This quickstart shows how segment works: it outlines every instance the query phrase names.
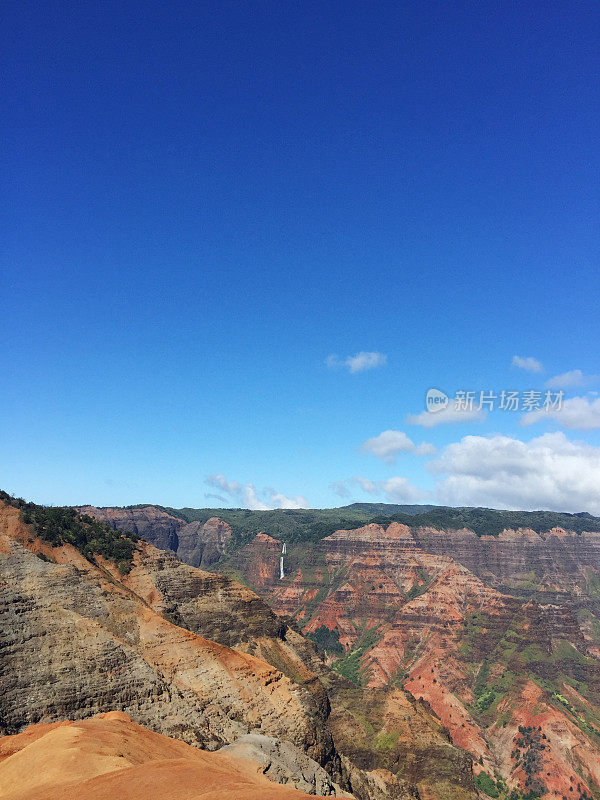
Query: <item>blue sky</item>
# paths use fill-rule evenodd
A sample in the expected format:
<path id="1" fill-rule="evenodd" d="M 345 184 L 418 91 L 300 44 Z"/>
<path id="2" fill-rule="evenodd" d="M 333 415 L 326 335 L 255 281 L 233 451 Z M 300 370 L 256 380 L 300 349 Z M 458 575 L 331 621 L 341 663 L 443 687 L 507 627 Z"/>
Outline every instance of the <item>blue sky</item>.
<path id="1" fill-rule="evenodd" d="M 428 2 L 122 2 L 95 4 L 7 2 L 3 8 L 4 122 L 0 320 L 5 356 L 0 378 L 0 486 L 43 503 L 210 505 L 337 505 L 355 500 L 418 501 L 600 512 L 599 245 L 600 11 L 596 3 Z M 426 427 L 409 421 L 423 411 L 426 390 L 546 390 L 547 380 L 580 369 L 564 379 L 565 411 L 525 425 L 520 413 L 499 411 Z M 540 362 L 534 370 L 513 365 L 514 355 Z M 374 445 L 362 446 L 386 431 L 398 432 Z"/>

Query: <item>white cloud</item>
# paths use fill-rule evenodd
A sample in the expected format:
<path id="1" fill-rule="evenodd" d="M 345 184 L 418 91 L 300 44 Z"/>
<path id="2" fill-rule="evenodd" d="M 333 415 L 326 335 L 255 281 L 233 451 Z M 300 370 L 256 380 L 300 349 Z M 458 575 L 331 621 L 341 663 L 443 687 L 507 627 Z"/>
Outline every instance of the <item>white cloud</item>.
<path id="1" fill-rule="evenodd" d="M 351 495 L 350 489 L 348 487 L 345 481 L 336 481 L 329 484 L 329 488 L 331 488 L 334 492 L 334 493 L 343 498 L 349 498 Z"/>
<path id="2" fill-rule="evenodd" d="M 373 494 L 377 494 L 379 490 L 378 484 L 374 482 L 367 478 L 358 476 L 355 476 L 350 479 L 350 483 L 359 485 L 362 490 L 366 493 Z"/>
<path id="3" fill-rule="evenodd" d="M 426 456 L 435 454 L 437 452 L 437 448 L 431 443 L 423 442 L 415 447 L 414 453 L 421 456 Z"/>
<path id="4" fill-rule="evenodd" d="M 436 449 L 432 444 L 424 442 L 417 446 L 404 432 L 392 430 L 386 430 L 377 436 L 365 441 L 362 446 L 363 451 L 372 453 L 383 460 L 387 463 L 392 463 L 397 455 L 402 452 L 410 452 L 420 455 L 430 455 L 435 453 Z"/>
<path id="5" fill-rule="evenodd" d="M 333 354 L 329 355 L 325 361 L 326 365 L 333 369 L 339 369 L 346 368 L 352 374 L 386 366 L 387 360 L 387 355 L 379 352 L 371 352 L 361 351 L 352 356 L 349 356 L 344 359 L 340 359 L 337 355 Z"/>
<path id="6" fill-rule="evenodd" d="M 338 495 L 344 497 L 349 497 L 351 493 L 349 489 L 350 486 L 359 486 L 362 491 L 371 495 L 383 496 L 388 502 L 397 503 L 414 503 L 425 498 L 428 494 L 412 484 L 405 477 L 393 477 L 383 481 L 373 481 L 368 478 L 360 476 L 354 476 L 344 481 L 339 481 L 330 485 Z"/>
<path id="7" fill-rule="evenodd" d="M 309 506 L 307 499 L 302 496 L 294 496 L 290 497 L 278 492 L 274 492 L 269 495 L 269 501 L 271 505 L 271 508 L 295 509 L 308 508 Z"/>
<path id="8" fill-rule="evenodd" d="M 595 383 L 600 382 L 600 375 L 585 375 L 580 369 L 575 369 L 553 377 L 546 382 L 547 388 L 562 388 L 587 386 Z"/>
<path id="9" fill-rule="evenodd" d="M 432 502 L 447 505 L 533 510 L 542 509 L 571 512 L 585 511 L 600 515 L 600 448 L 581 441 L 570 441 L 562 431 L 536 437 L 527 442 L 507 435 L 480 436 L 469 435 L 445 447 L 438 457 L 426 464 L 436 481 L 432 490 L 425 490 L 401 476 L 375 481 L 363 476 L 355 476 L 331 485 L 341 497 L 353 496 L 353 487 L 392 503 Z M 595 425 L 600 427 L 600 398 L 589 404 L 587 413 L 593 414 Z M 389 440 L 406 449 L 409 445 L 403 437 Z"/>
<path id="10" fill-rule="evenodd" d="M 581 442 L 568 440 L 562 432 L 543 435 L 526 442 L 508 436 L 496 435 L 491 437 L 469 436 L 446 447 L 439 458 L 430 464 L 430 470 L 442 476 L 436 487 L 437 501 L 449 505 L 469 505 L 528 510 L 545 509 L 573 512 L 587 511 L 596 514 L 600 513 L 600 448 Z"/>
<path id="11" fill-rule="evenodd" d="M 256 493 L 254 485 L 249 483 L 244 486 L 242 494 L 242 501 L 243 507 L 252 510 L 269 510 L 270 506 L 259 499 Z"/>
<path id="12" fill-rule="evenodd" d="M 405 423 L 413 425 L 420 425 L 427 428 L 432 428 L 440 424 L 455 424 L 469 422 L 481 422 L 486 418 L 487 412 L 483 410 L 456 410 L 453 405 L 448 405 L 447 407 L 435 413 L 426 410 L 416 415 L 408 415 Z"/>
<path id="13" fill-rule="evenodd" d="M 241 485 L 237 482 L 229 482 L 223 474 L 220 473 L 216 474 L 211 474 L 206 478 L 205 483 L 210 486 L 222 490 L 225 494 L 235 495 L 240 494 L 242 489 Z"/>
<path id="14" fill-rule="evenodd" d="M 209 486 L 220 489 L 223 493 L 229 496 L 229 501 L 239 503 L 241 507 L 253 510 L 267 510 L 278 508 L 296 509 L 309 507 L 308 501 L 302 496 L 287 496 L 270 487 L 264 488 L 258 493 L 253 483 L 247 483 L 243 485 L 236 481 L 228 481 L 223 474 L 212 474 L 205 479 L 205 483 Z M 219 497 L 222 501 L 224 498 L 212 494 L 207 494 L 206 497 Z"/>
<path id="15" fill-rule="evenodd" d="M 600 397 L 592 400 L 585 397 L 579 396 L 564 400 L 561 408 L 548 410 L 540 409 L 526 413 L 521 417 L 520 424 L 527 426 L 542 421 L 553 420 L 566 428 L 588 430 L 600 427 Z"/>
<path id="16" fill-rule="evenodd" d="M 380 483 L 380 487 L 388 501 L 401 504 L 406 503 L 414 503 L 425 498 L 426 494 L 424 491 L 410 483 L 405 477 L 394 477 Z"/>
<path id="17" fill-rule="evenodd" d="M 515 355 L 512 360 L 512 365 L 525 370 L 532 372 L 541 372 L 543 368 L 541 362 L 536 359 L 532 357 L 523 357 Z"/>

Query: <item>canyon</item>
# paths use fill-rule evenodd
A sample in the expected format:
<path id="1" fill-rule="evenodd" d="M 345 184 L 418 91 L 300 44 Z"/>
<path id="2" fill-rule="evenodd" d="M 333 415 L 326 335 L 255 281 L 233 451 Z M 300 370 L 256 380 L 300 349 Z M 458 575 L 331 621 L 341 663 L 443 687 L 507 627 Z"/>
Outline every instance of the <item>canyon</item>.
<path id="1" fill-rule="evenodd" d="M 491 797 L 598 797 L 600 781 L 600 533 L 597 529 L 572 531 L 556 526 L 536 531 L 527 527 L 501 529 L 497 535 L 477 535 L 473 530 L 420 525 L 376 523 L 336 531 L 315 541 L 286 540 L 266 531 L 240 537 L 233 529 L 223 536 L 220 557 L 208 567 L 244 583 L 266 601 L 276 614 L 318 645 L 328 669 L 326 683 L 332 709 L 328 723 L 335 741 L 352 763 L 413 780 L 417 712 L 424 711 L 439 725 L 438 734 L 471 760 L 476 787 Z M 215 540 L 211 530 L 225 522 L 215 516 L 205 532 L 198 524 L 199 545 Z M 430 763 L 430 772 L 444 774 L 443 755 Z M 123 510 L 111 509 L 112 521 L 124 526 Z M 107 510 L 97 508 L 90 513 L 108 520 Z M 284 545 L 284 578 L 279 572 Z M 152 525 L 142 535 L 153 540 Z M 426 739 L 434 728 L 428 718 Z M 407 718 L 410 734 L 402 726 Z"/>
<path id="2" fill-rule="evenodd" d="M 220 751 L 258 763 L 266 777 L 296 790 L 325 796 L 350 794 L 360 800 L 452 797 L 456 800 L 474 800 L 476 793 L 470 756 L 451 742 L 447 731 L 427 704 L 400 690 L 369 689 L 369 712 L 379 716 L 377 737 L 358 738 L 366 694 L 331 667 L 293 620 L 277 614 L 253 590 L 228 576 L 198 569 L 136 537 L 129 539 L 87 516 L 10 501 L 0 505 L 0 735 L 10 738 L 37 726 L 69 721 L 74 725 L 111 712 L 124 713 L 135 725 L 206 752 Z M 395 768 L 389 757 L 389 736 L 394 738 L 394 753 L 405 753 Z M 18 797 L 19 786 L 11 785 L 3 797 Z"/>

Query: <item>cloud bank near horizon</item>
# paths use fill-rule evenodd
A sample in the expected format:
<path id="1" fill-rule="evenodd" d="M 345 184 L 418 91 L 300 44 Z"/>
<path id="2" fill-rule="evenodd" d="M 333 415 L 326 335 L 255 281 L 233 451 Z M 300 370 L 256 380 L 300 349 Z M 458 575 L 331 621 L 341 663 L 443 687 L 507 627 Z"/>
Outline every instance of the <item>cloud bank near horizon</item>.
<path id="1" fill-rule="evenodd" d="M 477 506 L 515 510 L 548 510 L 600 514 L 600 448 L 582 441 L 571 441 L 561 432 L 541 434 L 527 442 L 511 436 L 497 434 L 488 436 L 469 435 L 444 447 L 438 456 L 427 463 L 427 470 L 434 478 L 434 488 L 427 489 L 419 487 L 403 476 L 396 476 L 383 480 L 373 480 L 364 476 L 355 476 L 330 484 L 331 489 L 341 497 L 349 499 L 357 487 L 364 493 L 391 503 L 408 504 L 423 502 L 451 506 Z"/>
<path id="2" fill-rule="evenodd" d="M 300 509 L 309 507 L 307 499 L 300 495 L 289 497 L 271 487 L 266 487 L 258 491 L 253 483 L 249 482 L 244 484 L 234 481 L 229 481 L 222 473 L 215 473 L 208 476 L 205 480 L 205 484 L 210 487 L 219 490 L 222 494 L 208 493 L 204 497 L 217 498 L 225 503 L 230 502 L 238 503 L 240 507 L 252 510 L 272 510 L 277 508 L 288 509 Z"/>

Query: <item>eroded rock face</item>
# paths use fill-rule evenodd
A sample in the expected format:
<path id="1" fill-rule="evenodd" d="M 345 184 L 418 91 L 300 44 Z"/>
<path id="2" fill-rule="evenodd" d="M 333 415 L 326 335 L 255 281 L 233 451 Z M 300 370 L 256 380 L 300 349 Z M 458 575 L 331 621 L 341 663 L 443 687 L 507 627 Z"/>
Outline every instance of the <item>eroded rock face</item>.
<path id="1" fill-rule="evenodd" d="M 91 506 L 79 507 L 81 512 L 108 523 L 115 529 L 130 531 L 137 534 L 159 549 L 176 553 L 181 560 L 192 566 L 205 568 L 215 563 L 224 553 L 226 544 L 231 535 L 231 527 L 214 516 L 205 522 L 193 522 L 189 523 L 154 506 L 130 509 L 124 508 L 99 508 Z"/>
<path id="2" fill-rule="evenodd" d="M 231 529 L 229 525 L 216 517 L 212 517 L 204 523 L 194 522 L 183 525 L 178 532 L 178 547 L 174 550 L 181 560 L 190 565 L 207 568 L 219 560 L 225 551 L 226 544 L 231 535 Z"/>
<path id="3" fill-rule="evenodd" d="M 554 604 L 572 599 L 573 594 L 580 595 L 590 569 L 597 575 L 600 563 L 600 532 L 575 533 L 556 528 L 541 534 L 525 529 L 503 531 L 499 536 L 478 536 L 470 530 L 440 530 L 429 527 L 409 527 L 392 522 L 387 528 L 376 525 L 364 526 L 358 540 L 354 531 L 339 531 L 329 538 L 329 552 L 335 548 L 364 550 L 366 541 L 370 553 L 393 546 L 394 552 L 418 550 L 434 555 L 448 557 L 461 564 L 485 583 L 503 592 Z M 227 524 L 215 517 L 204 523 L 188 523 L 153 506 L 136 509 L 86 507 L 81 510 L 123 530 L 131 530 L 159 548 L 174 551 L 181 560 L 193 566 L 209 567 L 223 556 L 231 531 Z M 245 550 L 248 557 L 245 572 L 253 589 L 279 579 L 280 543 L 267 533 L 259 535 Z M 593 598 L 596 611 L 600 613 L 600 602 Z"/>
<path id="4" fill-rule="evenodd" d="M 417 737 L 417 708 L 405 706 L 395 688 L 401 686 L 433 712 L 450 733 L 451 741 L 475 758 L 475 771 L 500 772 L 511 787 L 528 792 L 526 783 L 559 773 L 564 776 L 551 790 L 565 793 L 572 780 L 586 793 L 600 783 L 600 754 L 593 730 L 600 730 L 600 592 L 600 532 L 577 534 L 557 528 L 542 534 L 529 530 L 505 530 L 498 536 L 477 536 L 471 531 L 410 527 L 394 523 L 387 526 L 368 525 L 355 530 L 339 531 L 315 544 L 288 545 L 283 580 L 278 566 L 283 543 L 265 533 L 257 535 L 246 547 L 220 560 L 220 567 L 239 575 L 283 617 L 293 617 L 303 633 L 340 650 L 328 651 L 328 663 L 337 662 L 344 675 L 363 684 L 357 699 L 318 665 L 301 638 L 289 630 L 284 639 L 273 633 L 273 621 L 254 624 L 252 642 L 223 617 L 212 622 L 185 580 L 177 580 L 178 590 L 161 591 L 159 570 L 153 584 L 168 616 L 170 601 L 178 609 L 180 624 L 286 667 L 288 674 L 315 688 L 313 672 L 325 683 L 333 711 L 329 720 L 338 749 L 350 759 L 347 774 L 355 770 L 354 784 L 373 796 L 391 797 L 417 786 L 421 797 L 441 795 L 443 786 L 431 790 L 431 765 L 426 754 L 439 748 L 437 775 L 447 771 L 454 792 L 468 770 L 450 744 L 431 739 L 431 718 Z M 518 763 L 519 728 L 548 726 L 542 758 L 536 761 L 539 777 L 526 776 Z M 370 703 L 385 713 L 365 716 L 362 710 L 366 690 L 383 693 Z M 206 536 L 198 527 L 190 532 L 188 553 Z M 406 786 L 394 776 L 399 765 L 412 765 Z M 403 713 L 410 721 L 409 730 L 397 738 Z M 572 764 L 569 747 L 574 746 L 578 762 Z M 260 637 L 260 625 L 267 625 L 268 638 Z M 546 687 L 538 697 L 532 687 Z"/>
<path id="5" fill-rule="evenodd" d="M 82 513 L 87 514 L 109 524 L 113 528 L 137 534 L 160 549 L 176 552 L 178 547 L 178 532 L 185 523 L 181 520 L 153 506 L 132 509 L 120 508 L 97 508 L 93 506 L 82 506 L 77 509 Z"/>
<path id="6" fill-rule="evenodd" d="M 472 531 L 464 530 L 441 531 L 430 528 L 415 528 L 413 532 L 415 544 L 426 552 L 444 555 L 453 558 L 487 583 L 507 592 L 515 593 L 524 598 L 533 597 L 544 602 L 560 602 L 567 599 L 585 583 L 588 569 L 598 572 L 600 564 L 600 532 L 573 533 L 559 528 L 540 534 L 528 529 L 502 531 L 498 536 L 476 536 Z"/>
<path id="7" fill-rule="evenodd" d="M 421 798 L 443 796 L 450 785 L 453 796 L 473 791 L 469 765 L 461 761 L 459 746 L 474 759 L 474 772 L 501 773 L 510 787 L 526 793 L 539 780 L 551 792 L 578 797 L 600 787 L 600 750 L 596 740 L 600 719 L 600 532 L 578 534 L 557 528 L 542 534 L 529 530 L 505 530 L 498 536 L 477 536 L 470 530 L 443 530 L 394 524 L 339 531 L 317 543 L 287 545 L 284 579 L 279 578 L 282 542 L 262 532 L 238 552 L 221 557 L 219 568 L 241 577 L 282 617 L 293 617 L 302 632 L 329 648 L 327 658 L 345 677 L 338 679 L 318 662 L 303 637 L 288 628 L 283 637 L 276 633 L 277 622 L 261 617 L 250 624 L 251 637 L 228 614 L 211 616 L 193 587 L 205 586 L 200 593 L 228 594 L 222 579 L 190 578 L 166 563 L 159 569 L 144 567 L 154 596 L 147 602 L 183 626 L 276 664 L 311 691 L 318 706 L 323 700 L 321 683 L 325 685 L 332 710 L 328 723 L 354 786 L 371 797 L 408 797 L 416 786 Z M 226 551 L 216 522 L 210 535 L 199 525 L 189 529 L 189 543 L 178 552 L 189 562 L 202 561 L 206 540 L 215 542 L 213 553 Z M 542 728 L 539 754 L 535 740 L 518 728 Z M 179 575 L 170 588 L 161 587 L 161 570 Z M 253 620 L 252 604 L 237 597 L 236 615 L 245 607 Z M 149 515 L 145 533 L 136 528 L 147 539 L 156 535 Z M 449 735 L 433 733 L 435 716 Z M 350 690 L 347 678 L 362 685 Z M 139 579 L 135 567 L 130 580 Z M 395 775 L 402 766 L 402 781 Z M 438 753 L 432 762 L 427 753 Z"/>
<path id="8" fill-rule="evenodd" d="M 223 575 L 212 573 L 188 566 L 172 554 L 141 543 L 139 551 L 135 554 L 134 565 L 130 573 L 121 579 L 124 585 L 131 589 L 156 611 L 174 623 L 206 638 L 231 647 L 238 645 L 248 645 L 260 637 L 284 639 L 287 625 L 253 591 Z"/>

